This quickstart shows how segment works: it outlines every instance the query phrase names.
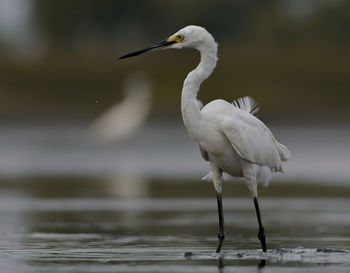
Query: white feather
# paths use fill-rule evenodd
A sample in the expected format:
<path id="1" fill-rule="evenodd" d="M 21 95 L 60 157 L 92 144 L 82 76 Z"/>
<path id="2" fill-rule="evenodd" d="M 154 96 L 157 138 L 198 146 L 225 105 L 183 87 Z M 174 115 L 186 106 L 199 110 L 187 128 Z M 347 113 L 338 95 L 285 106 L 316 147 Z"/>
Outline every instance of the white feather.
<path id="1" fill-rule="evenodd" d="M 249 113 L 253 115 L 257 116 L 257 115 L 259 111 L 259 107 L 255 100 L 252 98 L 248 96 L 242 98 L 238 98 L 238 99 L 233 101 L 233 105 L 240 109 Z"/>
<path id="2" fill-rule="evenodd" d="M 288 161 L 290 158 L 290 152 L 286 146 L 281 144 L 276 141 L 277 145 L 276 146 L 277 148 L 282 161 Z"/>
<path id="3" fill-rule="evenodd" d="M 243 181 L 242 178 L 238 177 L 234 177 L 225 172 L 223 172 L 222 175 L 222 179 L 225 181 L 237 180 L 238 181 Z M 210 182 L 214 181 L 213 180 L 213 176 L 212 172 L 210 172 L 200 180 Z"/>
<path id="4" fill-rule="evenodd" d="M 271 172 L 269 168 L 265 166 L 261 166 L 257 174 L 257 183 L 260 184 L 264 187 L 268 187 L 271 177 Z M 222 180 L 224 181 L 228 181 L 245 182 L 244 178 L 242 177 L 234 177 L 225 172 L 223 172 L 222 175 Z M 212 182 L 213 180 L 213 176 L 212 172 L 210 172 L 200 180 L 203 180 L 201 181 Z"/>
<path id="5" fill-rule="evenodd" d="M 212 182 L 213 181 L 213 177 L 212 172 L 209 172 L 208 174 L 204 176 L 201 180 L 203 181 Z"/>

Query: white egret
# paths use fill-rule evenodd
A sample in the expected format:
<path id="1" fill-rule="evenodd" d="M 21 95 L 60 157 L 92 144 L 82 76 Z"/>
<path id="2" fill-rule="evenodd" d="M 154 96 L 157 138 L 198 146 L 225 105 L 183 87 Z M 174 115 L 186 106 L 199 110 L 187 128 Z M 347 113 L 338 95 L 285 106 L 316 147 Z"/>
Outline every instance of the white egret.
<path id="1" fill-rule="evenodd" d="M 208 177 L 212 178 L 217 197 L 219 220 L 218 242 L 216 252 L 220 252 L 225 237 L 222 198 L 222 181 L 224 173 L 244 181 L 248 187 L 253 198 L 258 220 L 259 228 L 258 238 L 265 253 L 267 249 L 264 229 L 261 219 L 258 201 L 257 184 L 268 186 L 272 172 L 283 172 L 281 162 L 289 160 L 290 154 L 287 147 L 277 142 L 269 129 L 259 119 L 254 116 L 257 112 L 258 108 L 254 100 L 248 97 L 239 99 L 232 104 L 220 99 L 210 102 L 201 109 L 196 97 L 202 82 L 210 76 L 217 63 L 217 44 L 211 34 L 204 28 L 197 26 L 187 26 L 165 40 L 121 57 L 121 59 L 138 55 L 151 50 L 165 48 L 195 48 L 200 52 L 201 58 L 199 65 L 189 73 L 184 82 L 181 101 L 181 109 L 184 123 L 190 135 L 198 145 L 202 156 L 210 165 L 211 173 Z"/>
<path id="2" fill-rule="evenodd" d="M 93 122 L 92 130 L 95 136 L 103 143 L 108 144 L 117 142 L 133 134 L 143 126 L 147 119 L 150 113 L 152 101 L 151 83 L 147 74 L 139 72 L 135 72 L 128 76 L 124 84 L 123 91 L 125 95 L 124 99 L 108 109 Z"/>

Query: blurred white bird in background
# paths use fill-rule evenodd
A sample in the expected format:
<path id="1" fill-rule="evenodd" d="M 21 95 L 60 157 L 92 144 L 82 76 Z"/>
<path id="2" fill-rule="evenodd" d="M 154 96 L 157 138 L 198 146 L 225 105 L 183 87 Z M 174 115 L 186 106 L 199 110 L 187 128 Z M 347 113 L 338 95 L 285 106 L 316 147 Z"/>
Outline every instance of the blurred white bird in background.
<path id="1" fill-rule="evenodd" d="M 208 177 L 212 178 L 217 197 L 219 220 L 218 244 L 215 252 L 220 252 L 225 237 L 222 198 L 222 181 L 224 172 L 245 182 L 253 197 L 259 225 L 258 238 L 265 253 L 267 249 L 264 228 L 262 224 L 257 195 L 257 183 L 268 186 L 272 172 L 283 172 L 281 162 L 289 159 L 290 155 L 289 150 L 275 139 L 271 132 L 259 119 L 253 115 L 259 111 L 254 99 L 247 97 L 239 99 L 232 104 L 220 99 L 212 101 L 202 108 L 196 97 L 202 82 L 210 76 L 217 63 L 217 44 L 211 34 L 204 28 L 197 26 L 187 26 L 165 40 L 123 56 L 119 59 L 135 56 L 151 50 L 165 48 L 195 48 L 200 52 L 201 60 L 199 64 L 185 79 L 182 91 L 181 108 L 184 123 L 190 135 L 198 145 L 202 156 L 210 164 L 211 172 Z"/>
<path id="2" fill-rule="evenodd" d="M 115 144 L 135 134 L 145 124 L 150 113 L 152 102 L 151 79 L 145 72 L 133 72 L 126 79 L 122 91 L 125 95 L 124 99 L 102 113 L 92 124 L 90 132 L 92 137 L 98 144 L 107 145 Z M 141 175 L 127 173 L 114 172 L 107 174 L 108 179 L 108 184 L 110 193 L 116 196 L 126 198 L 131 198 L 147 196 L 149 179 Z M 107 158 L 102 159 L 107 160 Z"/>
<path id="3" fill-rule="evenodd" d="M 141 128 L 147 119 L 150 113 L 152 102 L 152 98 L 150 78 L 145 73 L 139 72 L 135 72 L 128 76 L 124 84 L 123 91 L 125 95 L 124 99 L 105 111 L 93 123 L 92 128 L 95 136 L 102 142 L 107 144 L 119 141 L 135 133 L 139 129 Z"/>

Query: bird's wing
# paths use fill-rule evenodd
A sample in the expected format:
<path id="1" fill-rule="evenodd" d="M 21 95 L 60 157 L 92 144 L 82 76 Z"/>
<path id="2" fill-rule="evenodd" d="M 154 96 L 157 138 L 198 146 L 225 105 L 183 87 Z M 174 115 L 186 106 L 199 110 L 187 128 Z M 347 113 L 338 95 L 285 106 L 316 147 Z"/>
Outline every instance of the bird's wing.
<path id="1" fill-rule="evenodd" d="M 235 107 L 232 111 L 230 115 L 225 117 L 222 122 L 222 130 L 224 134 L 230 142 L 239 156 L 246 160 L 256 164 L 269 166 L 271 170 L 276 171 L 281 170 L 281 159 L 277 148 L 275 139 L 269 129 L 258 119 L 249 113 Z"/>

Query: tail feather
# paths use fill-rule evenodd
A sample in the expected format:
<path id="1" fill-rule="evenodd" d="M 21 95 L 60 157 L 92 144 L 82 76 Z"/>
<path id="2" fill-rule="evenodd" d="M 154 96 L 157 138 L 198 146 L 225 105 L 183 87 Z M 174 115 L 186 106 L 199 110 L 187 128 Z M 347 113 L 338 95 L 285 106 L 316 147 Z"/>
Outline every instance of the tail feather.
<path id="1" fill-rule="evenodd" d="M 276 143 L 277 145 L 276 146 L 280 157 L 282 161 L 288 161 L 290 158 L 290 152 L 287 147 L 281 144 L 276 141 L 278 143 Z"/>
<path id="2" fill-rule="evenodd" d="M 238 99 L 233 101 L 233 105 L 240 109 L 249 113 L 253 115 L 257 115 L 259 111 L 259 107 L 255 100 L 252 98 L 248 96 L 242 98 L 238 98 Z"/>

